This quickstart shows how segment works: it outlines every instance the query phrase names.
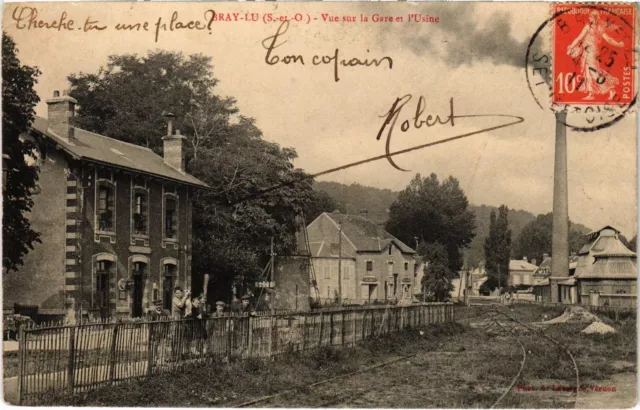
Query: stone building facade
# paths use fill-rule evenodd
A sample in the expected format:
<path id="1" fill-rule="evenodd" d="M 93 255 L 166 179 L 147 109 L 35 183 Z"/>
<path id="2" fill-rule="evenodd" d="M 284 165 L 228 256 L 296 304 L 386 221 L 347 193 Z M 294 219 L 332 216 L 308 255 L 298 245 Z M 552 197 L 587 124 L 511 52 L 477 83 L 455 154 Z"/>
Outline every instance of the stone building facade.
<path id="1" fill-rule="evenodd" d="M 371 221 L 362 216 L 341 214 L 336 212 L 322 214 L 307 226 L 307 230 L 313 268 L 321 300 L 328 301 L 338 298 L 340 288 L 338 280 L 340 266 L 342 285 L 342 299 L 344 303 L 354 303 L 359 304 L 377 302 L 387 302 L 410 303 L 416 286 L 416 255 L 414 250 Z"/>
<path id="2" fill-rule="evenodd" d="M 164 138 L 164 159 L 147 148 L 116 140 L 74 127 L 75 99 L 58 93 L 48 101 L 48 119 L 36 117 L 29 136 L 38 142 L 39 191 L 34 197 L 34 207 L 29 217 L 34 230 L 41 233 L 41 242 L 26 256 L 24 264 L 18 272 L 7 274 L 3 279 L 4 307 L 10 306 L 14 303 L 38 305 L 42 313 L 58 314 L 72 309 L 84 315 L 107 317 L 141 317 L 155 300 L 162 300 L 164 307 L 170 307 L 173 286 L 191 287 L 192 201 L 194 190 L 206 188 L 205 184 L 185 172 L 183 142 L 185 137 L 171 134 Z"/>

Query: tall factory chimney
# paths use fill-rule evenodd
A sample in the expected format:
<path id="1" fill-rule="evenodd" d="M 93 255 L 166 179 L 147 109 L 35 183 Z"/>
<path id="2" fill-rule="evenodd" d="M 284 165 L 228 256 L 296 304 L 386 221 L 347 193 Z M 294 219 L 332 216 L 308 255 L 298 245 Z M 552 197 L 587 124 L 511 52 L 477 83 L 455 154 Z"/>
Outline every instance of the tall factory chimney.
<path id="1" fill-rule="evenodd" d="M 552 250 L 551 275 L 550 281 L 552 302 L 561 302 L 561 296 L 559 290 L 558 282 L 566 279 L 569 275 L 569 271 L 568 220 L 568 193 L 567 170 L 567 150 L 566 125 L 566 112 L 556 112 L 556 126 L 553 205 Z"/>

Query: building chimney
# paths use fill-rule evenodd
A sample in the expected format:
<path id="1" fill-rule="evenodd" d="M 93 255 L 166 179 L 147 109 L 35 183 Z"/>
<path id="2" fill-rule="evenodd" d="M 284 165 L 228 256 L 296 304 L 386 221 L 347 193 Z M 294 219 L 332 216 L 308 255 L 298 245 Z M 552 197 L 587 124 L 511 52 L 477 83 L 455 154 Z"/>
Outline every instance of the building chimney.
<path id="1" fill-rule="evenodd" d="M 522 260 L 525 262 L 528 262 L 528 260 L 527 256 L 523 256 Z"/>
<path id="2" fill-rule="evenodd" d="M 534 257 L 531 261 L 531 265 L 532 264 L 537 266 L 536 261 L 536 260 Z"/>
<path id="3" fill-rule="evenodd" d="M 74 125 L 76 100 L 68 95 L 68 91 L 66 89 L 61 97 L 59 91 L 54 91 L 53 98 L 47 100 L 46 102 L 48 106 L 48 130 L 68 142 L 74 139 Z"/>
<path id="4" fill-rule="evenodd" d="M 549 257 L 548 253 L 544 253 L 543 256 L 543 262 L 549 258 Z"/>
<path id="5" fill-rule="evenodd" d="M 167 112 L 163 112 L 162 115 L 167 118 L 168 122 L 167 130 L 168 129 L 167 136 L 163 137 L 163 155 L 165 163 L 182 173 L 185 173 L 185 154 L 184 143 L 185 137 L 181 135 L 179 130 L 176 130 L 175 136 L 172 132 L 172 121 L 175 115 Z"/>

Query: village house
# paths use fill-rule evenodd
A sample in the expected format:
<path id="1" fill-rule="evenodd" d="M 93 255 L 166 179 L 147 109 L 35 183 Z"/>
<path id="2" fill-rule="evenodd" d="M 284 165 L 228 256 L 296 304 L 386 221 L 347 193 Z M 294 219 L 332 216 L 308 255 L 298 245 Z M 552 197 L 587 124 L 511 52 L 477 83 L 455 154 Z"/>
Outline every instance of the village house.
<path id="1" fill-rule="evenodd" d="M 400 303 L 411 303 L 414 288 L 421 285 L 415 281 L 416 263 L 414 250 L 387 232 L 380 226 L 362 216 L 342 214 L 336 212 L 322 214 L 307 226 L 307 231 L 311 254 L 311 262 L 322 301 L 335 300 L 339 296 L 340 288 L 337 277 L 341 276 L 342 303 L 364 303 L 396 301 Z"/>
<path id="2" fill-rule="evenodd" d="M 533 275 L 537 267 L 535 264 L 535 259 L 530 263 L 525 255 L 522 260 L 509 260 L 509 267 L 508 286 L 516 287 L 523 286 L 533 286 Z"/>
<path id="3" fill-rule="evenodd" d="M 39 306 L 40 313 L 59 314 L 72 310 L 79 314 L 106 317 L 141 317 L 154 300 L 161 300 L 165 308 L 170 308 L 173 286 L 191 287 L 192 200 L 194 189 L 206 188 L 205 184 L 185 172 L 184 137 L 172 134 L 170 121 L 168 134 L 164 139 L 164 158 L 154 153 L 151 149 L 116 140 L 75 127 L 74 122 L 76 99 L 56 92 L 48 101 L 48 119 L 36 118 L 27 137 L 34 138 L 39 147 L 35 161 L 40 168 L 37 194 L 33 195 L 34 205 L 29 217 L 33 229 L 41 234 L 41 241 L 26 257 L 19 271 L 7 274 L 3 277 L 3 297 L 5 309 L 15 303 Z"/>

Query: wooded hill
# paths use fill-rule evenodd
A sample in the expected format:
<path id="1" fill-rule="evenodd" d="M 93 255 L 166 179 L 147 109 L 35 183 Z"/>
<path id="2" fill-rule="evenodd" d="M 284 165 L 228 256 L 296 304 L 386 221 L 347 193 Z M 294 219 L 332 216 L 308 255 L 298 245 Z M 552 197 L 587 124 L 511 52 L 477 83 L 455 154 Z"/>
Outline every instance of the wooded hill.
<path id="1" fill-rule="evenodd" d="M 335 182 L 315 182 L 314 189 L 325 192 L 340 204 L 340 208 L 351 214 L 357 214 L 362 210 L 366 210 L 368 219 L 378 223 L 385 223 L 388 218 L 388 209 L 398 196 L 398 192 L 387 189 L 381 189 L 355 184 L 347 185 Z M 484 259 L 484 252 L 483 248 L 484 240 L 488 236 L 490 215 L 492 210 L 497 212 L 498 207 L 483 205 L 469 205 L 469 208 L 476 214 L 476 235 L 472 241 L 469 249 L 465 250 L 465 260 L 470 266 L 475 266 Z M 516 240 L 525 226 L 536 219 L 536 215 L 527 211 L 510 209 L 508 215 L 509 227 L 512 232 L 512 243 L 516 244 Z M 590 229 L 580 224 L 572 223 L 571 228 L 583 234 L 590 232 Z M 538 265 L 541 261 L 536 261 Z"/>

